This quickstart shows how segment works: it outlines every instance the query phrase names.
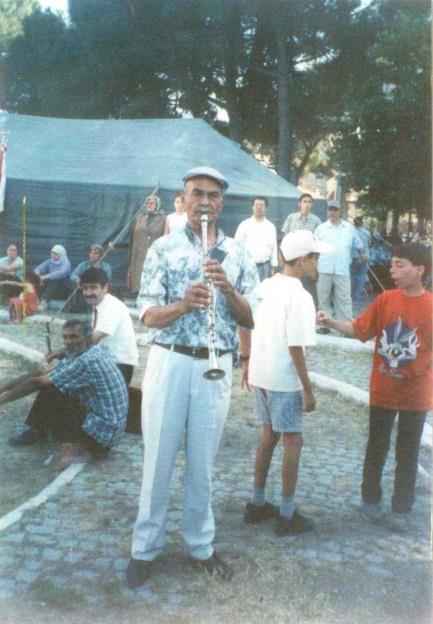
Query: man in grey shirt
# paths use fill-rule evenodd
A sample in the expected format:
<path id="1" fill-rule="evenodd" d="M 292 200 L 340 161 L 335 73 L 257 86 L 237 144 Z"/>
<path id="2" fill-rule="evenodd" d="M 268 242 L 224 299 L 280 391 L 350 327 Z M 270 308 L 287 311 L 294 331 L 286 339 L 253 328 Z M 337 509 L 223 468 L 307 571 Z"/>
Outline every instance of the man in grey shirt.
<path id="1" fill-rule="evenodd" d="M 284 235 L 290 232 L 294 232 L 300 230 L 308 230 L 314 233 L 316 229 L 321 223 L 320 218 L 311 213 L 314 201 L 312 195 L 308 193 L 303 193 L 298 200 L 299 212 L 289 214 L 285 220 L 281 230 Z M 303 277 L 301 281 L 305 289 L 312 295 L 316 309 L 317 310 L 318 304 L 316 282 L 317 284 L 317 278 L 316 280 L 309 277 Z"/>

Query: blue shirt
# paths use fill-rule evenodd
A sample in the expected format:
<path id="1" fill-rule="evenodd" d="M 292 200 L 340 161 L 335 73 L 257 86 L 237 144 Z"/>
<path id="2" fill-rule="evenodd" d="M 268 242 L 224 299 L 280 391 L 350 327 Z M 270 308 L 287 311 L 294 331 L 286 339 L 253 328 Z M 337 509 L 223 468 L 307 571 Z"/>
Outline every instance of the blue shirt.
<path id="1" fill-rule="evenodd" d="M 70 277 L 71 280 L 75 280 L 76 278 L 80 278 L 85 271 L 90 268 L 96 267 L 104 270 L 108 277 L 108 281 L 111 281 L 112 277 L 112 269 L 110 264 L 104 261 L 100 261 L 94 264 L 89 260 L 87 260 L 82 262 L 75 268 Z"/>
<path id="2" fill-rule="evenodd" d="M 36 267 L 35 266 L 34 272 L 40 275 L 48 275 L 48 279 L 57 280 L 63 279 L 69 277 L 71 270 L 71 266 L 70 261 L 66 258 L 59 262 L 54 262 L 51 258 L 46 260 Z"/>
<path id="3" fill-rule="evenodd" d="M 116 443 L 125 429 L 128 406 L 128 393 L 124 379 L 118 367 L 99 347 L 95 346 L 75 357 L 62 359 L 48 375 L 51 382 L 64 394 L 68 393 L 89 410 L 81 427 L 85 432 L 103 446 L 110 447 Z"/>
<path id="4" fill-rule="evenodd" d="M 370 257 L 371 235 L 368 229 L 361 227 L 356 228 L 356 232 L 359 238 L 363 244 L 365 254 L 368 260 Z M 352 255 L 354 259 L 357 259 L 359 255 L 357 248 L 352 248 Z"/>
<path id="5" fill-rule="evenodd" d="M 321 253 L 318 265 L 318 272 L 346 276 L 350 276 L 350 266 L 352 259 L 352 250 L 355 249 L 358 251 L 362 249 L 363 245 L 353 225 L 343 219 L 339 225 L 334 225 L 328 220 L 318 226 L 315 232 L 315 236 L 320 240 L 329 243 L 332 247 L 331 251 Z"/>
<path id="6" fill-rule="evenodd" d="M 8 279 L 13 279 L 15 276 L 18 280 L 22 280 L 23 274 L 23 260 L 21 257 L 17 256 L 15 260 L 12 260 L 7 256 L 0 258 L 0 266 L 7 267 L 11 265 L 16 265 L 17 267 L 13 274 L 8 274 Z"/>
<path id="7" fill-rule="evenodd" d="M 183 231 L 175 232 L 157 239 L 148 250 L 143 268 L 140 290 L 137 302 L 140 319 L 148 309 L 155 306 L 162 306 L 181 301 L 184 297 L 186 289 L 195 283 L 203 281 L 202 261 L 203 257 L 201 241 L 187 224 Z M 259 283 L 258 273 L 252 257 L 244 247 L 218 229 L 216 245 L 209 250 L 209 258 L 218 260 L 222 265 L 231 284 L 240 294 L 245 296 L 253 310 L 258 300 L 253 290 Z M 149 341 L 203 348 L 208 346 L 207 337 L 207 310 L 193 310 L 177 319 L 164 328 L 154 328 L 149 331 Z M 231 315 L 226 297 L 214 288 L 214 296 L 216 349 L 233 350 L 238 346 L 237 324 Z"/>

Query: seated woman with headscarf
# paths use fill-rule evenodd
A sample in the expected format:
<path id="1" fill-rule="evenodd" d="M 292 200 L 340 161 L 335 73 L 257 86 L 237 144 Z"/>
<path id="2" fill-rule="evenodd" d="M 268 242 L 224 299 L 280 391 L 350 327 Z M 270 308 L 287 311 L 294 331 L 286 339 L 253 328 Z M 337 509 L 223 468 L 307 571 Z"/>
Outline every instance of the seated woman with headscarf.
<path id="1" fill-rule="evenodd" d="M 40 276 L 42 286 L 41 299 L 46 302 L 52 299 L 66 299 L 68 295 L 69 279 L 71 271 L 71 265 L 64 247 L 60 245 L 54 245 L 51 251 L 50 258 L 46 260 L 36 267 L 33 271 Z"/>
<path id="2" fill-rule="evenodd" d="M 163 235 L 165 226 L 166 217 L 160 207 L 160 200 L 157 196 L 151 195 L 146 200 L 142 209 L 136 216 L 130 238 L 128 280 L 128 286 L 133 293 L 138 293 L 140 287 L 141 275 L 144 262 L 148 249 L 155 240 Z"/>

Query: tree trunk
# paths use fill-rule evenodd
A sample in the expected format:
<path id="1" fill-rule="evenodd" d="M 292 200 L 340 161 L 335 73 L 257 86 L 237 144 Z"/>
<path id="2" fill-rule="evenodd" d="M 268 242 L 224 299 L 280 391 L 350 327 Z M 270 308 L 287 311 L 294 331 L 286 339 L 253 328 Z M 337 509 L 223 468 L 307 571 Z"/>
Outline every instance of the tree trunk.
<path id="1" fill-rule="evenodd" d="M 292 70 L 292 65 L 290 57 L 288 39 L 288 21 L 286 4 L 283 2 L 276 3 L 273 15 L 278 58 L 277 83 L 278 105 L 278 158 L 277 171 L 280 176 L 287 180 L 291 180 L 292 149 L 293 151 L 293 133 L 291 112 L 290 89 L 290 74 Z"/>

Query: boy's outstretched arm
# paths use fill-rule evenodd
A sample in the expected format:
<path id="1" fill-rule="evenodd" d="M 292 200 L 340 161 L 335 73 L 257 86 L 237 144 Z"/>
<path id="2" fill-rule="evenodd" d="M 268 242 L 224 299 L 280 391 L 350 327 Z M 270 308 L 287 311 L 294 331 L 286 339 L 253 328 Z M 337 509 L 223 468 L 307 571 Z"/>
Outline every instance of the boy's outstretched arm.
<path id="1" fill-rule="evenodd" d="M 312 390 L 311 384 L 306 366 L 304 352 L 302 346 L 289 346 L 289 352 L 303 388 L 303 398 L 304 402 L 303 411 L 308 412 L 315 411 L 316 403 Z"/>
<path id="2" fill-rule="evenodd" d="M 348 336 L 352 337 L 356 337 L 351 321 L 345 321 L 337 320 L 333 318 L 324 312 L 319 310 L 317 313 L 316 318 L 317 323 L 324 326 L 329 328 L 334 329 Z"/>

